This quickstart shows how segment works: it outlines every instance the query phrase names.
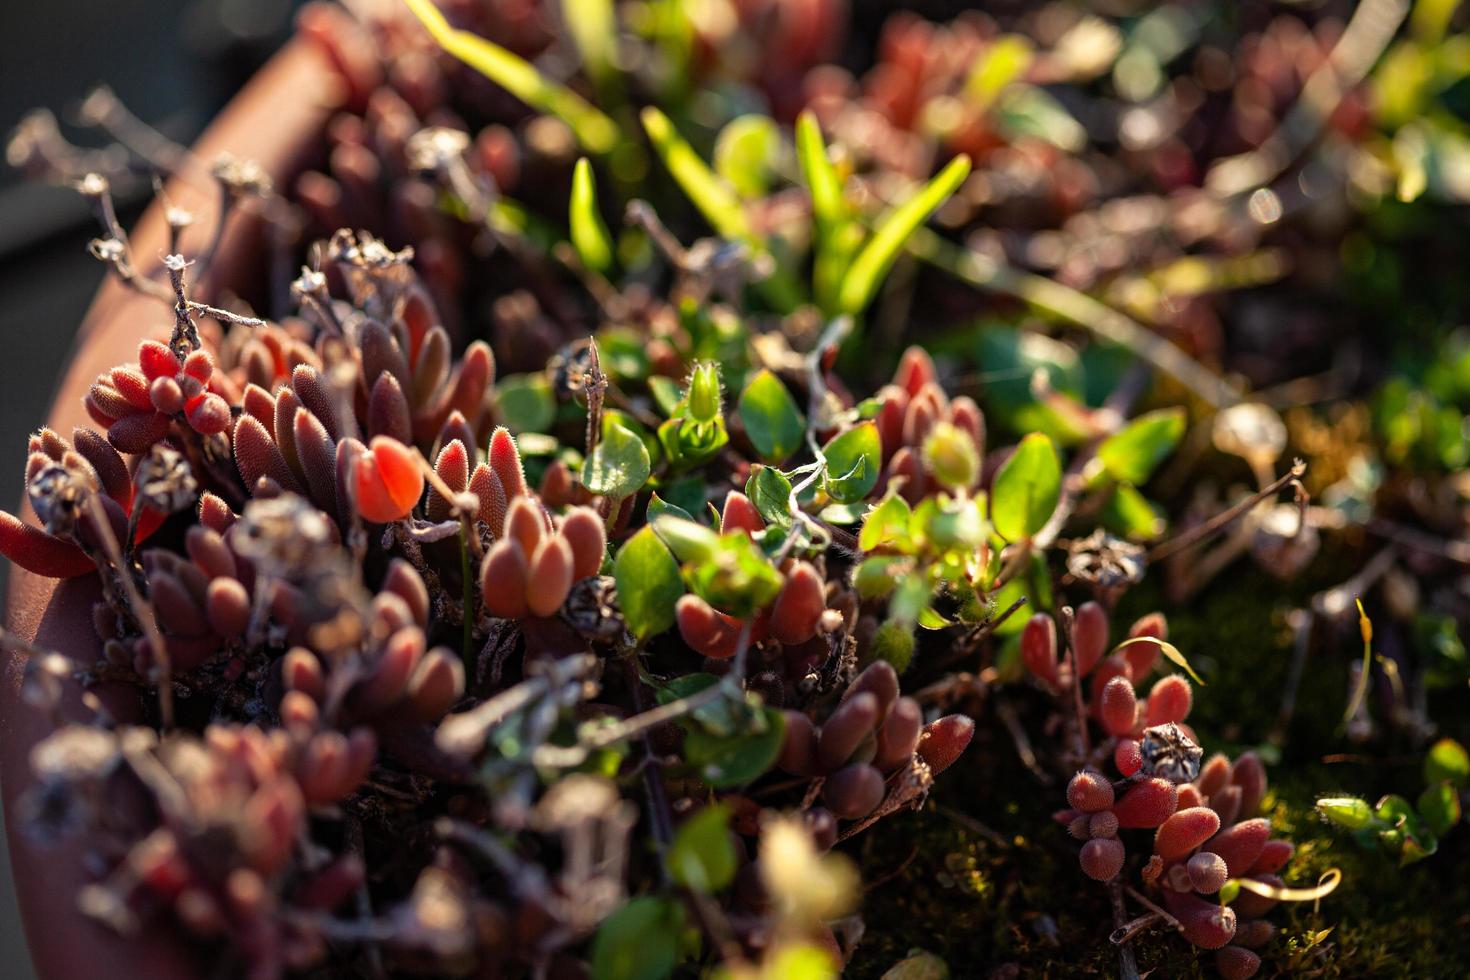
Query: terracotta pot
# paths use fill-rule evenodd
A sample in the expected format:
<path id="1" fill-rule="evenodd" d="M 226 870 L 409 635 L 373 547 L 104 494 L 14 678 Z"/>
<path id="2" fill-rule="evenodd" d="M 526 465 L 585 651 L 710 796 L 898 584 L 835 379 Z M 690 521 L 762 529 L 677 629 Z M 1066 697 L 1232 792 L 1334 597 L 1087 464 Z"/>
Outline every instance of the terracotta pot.
<path id="1" fill-rule="evenodd" d="M 128 941 L 93 923 L 76 909 L 77 889 L 91 878 L 81 863 L 82 849 L 74 844 L 42 849 L 22 836 L 14 805 L 30 781 L 28 756 L 32 746 L 51 731 L 51 722 L 19 699 L 22 654 L 8 655 L 0 699 L 0 780 L 18 899 L 36 973 L 44 980 L 75 980 L 106 975 L 111 980 L 202 976 L 205 968 L 166 926 Z M 300 39 L 289 43 L 227 107 L 194 148 L 199 159 L 209 162 L 223 153 L 256 160 L 283 188 L 320 153 L 324 124 L 338 101 L 336 80 L 319 51 Z M 80 329 L 77 345 L 46 422 L 67 436 L 75 426 L 91 425 L 81 401 L 96 374 L 135 358 L 138 341 L 172 322 L 168 308 L 109 279 L 100 289 Z M 16 636 L 87 663 L 96 662 L 101 645 L 91 625 L 91 606 L 101 594 L 95 576 L 63 581 L 42 578 L 12 566 L 5 623 Z M 206 301 L 233 289 L 249 296 L 264 278 L 259 226 L 238 215 L 210 270 L 190 291 Z M 155 202 L 131 233 L 133 255 L 140 266 L 156 262 L 167 248 L 167 228 L 161 208 Z M 202 216 L 214 214 L 216 192 L 207 176 L 194 174 L 191 181 L 175 178 L 166 189 L 171 201 Z M 120 718 L 137 715 L 136 691 L 103 689 L 96 692 Z M 72 691 L 64 708 L 71 717 L 85 718 L 78 691 Z M 201 239 L 213 231 L 206 226 L 193 230 Z"/>

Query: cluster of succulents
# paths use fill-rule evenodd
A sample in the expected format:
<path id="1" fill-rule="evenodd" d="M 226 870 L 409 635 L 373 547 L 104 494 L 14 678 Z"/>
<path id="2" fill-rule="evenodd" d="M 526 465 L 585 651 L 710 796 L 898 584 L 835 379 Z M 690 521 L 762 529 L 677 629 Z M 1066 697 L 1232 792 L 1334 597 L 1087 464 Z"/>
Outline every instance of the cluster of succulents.
<path id="1" fill-rule="evenodd" d="M 251 316 L 190 298 L 218 242 L 195 249 L 179 214 L 162 275 L 150 279 L 116 223 L 107 174 L 36 122 L 11 147 L 27 170 L 76 183 L 103 217 L 93 251 L 124 283 L 171 306 L 172 331 L 140 322 L 138 360 L 98 376 L 84 403 L 97 428 L 35 434 L 24 476 L 34 523 L 0 512 L 0 553 L 38 576 L 98 578 L 96 663 L 32 649 L 26 693 L 54 713 L 66 683 L 126 682 L 139 716 L 67 723 L 37 748 L 26 822 L 44 840 L 82 829 L 102 870 L 80 905 L 114 930 L 169 919 L 207 950 L 233 949 L 253 977 L 297 971 L 656 978 L 698 969 L 733 978 L 830 977 L 851 961 L 863 937 L 847 840 L 925 800 L 967 750 L 990 689 L 1039 687 L 1051 767 L 1072 776 L 1057 821 L 1078 841 L 1081 872 L 1110 890 L 1119 946 L 1168 923 L 1231 978 L 1253 976 L 1275 931 L 1263 916 L 1280 899 L 1327 893 L 1285 885 L 1293 844 L 1271 838 L 1259 755 L 1205 756 L 1185 675 L 1149 680 L 1162 658 L 1199 679 L 1155 612 L 1112 644 L 1115 607 L 1157 567 L 1172 598 L 1186 598 L 1242 552 L 1289 581 L 1318 554 L 1318 528 L 1371 526 L 1309 505 L 1282 420 L 1213 369 L 1261 367 L 1220 341 L 1222 294 L 1287 274 L 1278 244 L 1321 245 L 1284 222 L 1276 172 L 1221 192 L 1264 164 L 1330 56 L 1332 27 L 1278 16 L 1229 53 L 1182 7 L 1148 12 L 1131 32 L 1061 4 L 1001 22 L 974 12 L 942 25 L 899 11 L 874 33 L 874 62 L 862 73 L 835 66 L 848 16 L 842 3 L 744 0 L 701 15 L 689 5 L 410 0 L 401 10 L 305 6 L 299 32 L 327 57 L 341 93 L 319 163 L 279 191 L 245 161 L 217 163 L 221 227 L 248 203 L 296 280 L 259 286 Z M 1205 483 L 1181 509 L 1144 495 L 1201 415 L 1222 454 L 1244 459 L 1256 486 Z M 1322 812 L 1386 846 L 1423 848 L 1411 807 L 1333 799 Z M 952 323 L 974 312 L 973 286 L 1100 337 Z M 1339 94 L 1325 141 L 1364 141 L 1362 67 Z M 1104 87 L 1119 146 L 1103 149 L 1077 99 Z M 1464 773 L 1434 780 L 1436 832 Z M 1197 42 L 1192 70 L 1166 86 L 1165 65 Z M 1122 892 L 1146 912 L 1125 924 Z M 914 289 L 942 272 L 955 289 Z"/>

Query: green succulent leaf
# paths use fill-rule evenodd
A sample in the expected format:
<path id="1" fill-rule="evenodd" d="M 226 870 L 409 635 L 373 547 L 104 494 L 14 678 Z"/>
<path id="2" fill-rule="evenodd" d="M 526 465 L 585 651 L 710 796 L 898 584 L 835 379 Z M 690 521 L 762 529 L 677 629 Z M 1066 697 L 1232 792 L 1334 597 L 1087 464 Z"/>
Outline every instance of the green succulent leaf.
<path id="1" fill-rule="evenodd" d="M 614 121 L 571 90 L 544 77 L 535 67 L 507 49 L 470 32 L 453 28 L 431 0 L 405 0 L 410 9 L 436 42 L 449 53 L 493 81 L 515 97 L 533 108 L 557 117 L 567 124 L 580 144 L 588 151 L 599 154 L 609 153 L 616 147 L 620 133 Z"/>
<path id="2" fill-rule="evenodd" d="M 591 970 L 593 980 L 660 980 L 671 975 L 679 959 L 679 938 L 685 922 L 684 905 L 672 899 L 645 896 L 632 899 L 605 919 L 599 928 L 592 945 Z"/>
<path id="3" fill-rule="evenodd" d="M 660 634 L 672 627 L 675 621 L 675 605 L 685 590 L 679 567 L 670 551 L 652 527 L 644 527 L 632 536 L 618 552 L 613 564 L 613 574 L 617 589 L 619 607 L 630 630 L 641 640 Z"/>
<path id="4" fill-rule="evenodd" d="M 615 252 L 615 246 L 599 210 L 595 178 L 589 159 L 584 157 L 579 159 L 574 169 L 569 206 L 569 220 L 571 241 L 581 262 L 590 269 L 603 273 L 611 269 Z"/>
<path id="5" fill-rule="evenodd" d="M 774 463 L 781 463 L 799 448 L 805 431 L 806 420 L 786 386 L 770 370 L 762 369 L 752 376 L 742 392 L 737 407 L 737 411 L 749 439 L 764 460 Z"/>
<path id="6" fill-rule="evenodd" d="M 711 805 L 703 808 L 680 826 L 668 850 L 667 863 L 671 877 L 678 883 L 694 891 L 706 894 L 720 891 L 731 883 L 737 869 L 737 857 L 729 829 L 730 811 L 726 805 Z"/>
<path id="7" fill-rule="evenodd" d="M 651 474 L 651 461 L 647 446 L 637 434 L 616 421 L 605 417 L 602 438 L 583 464 L 582 481 L 591 493 L 623 499 L 638 492 Z"/>
<path id="8" fill-rule="evenodd" d="M 997 533 L 1008 541 L 1015 542 L 1031 537 L 1041 530 L 1054 512 L 1060 496 L 1061 482 L 1060 459 L 1050 439 L 1045 435 L 1034 433 L 1025 437 L 995 477 L 991 497 L 991 520 Z"/>
<path id="9" fill-rule="evenodd" d="M 834 437 L 822 450 L 827 462 L 826 492 L 839 503 L 850 503 L 863 499 L 876 485 L 880 475 L 881 459 L 881 443 L 877 427 L 873 422 L 864 422 Z"/>
<path id="10" fill-rule="evenodd" d="M 854 315 L 861 313 L 871 302 L 891 267 L 911 235 L 958 189 L 970 172 L 971 164 L 968 156 L 961 155 L 952 160 L 940 173 L 880 221 L 872 236 L 857 255 L 843 277 L 838 295 L 840 311 Z"/>
<path id="11" fill-rule="evenodd" d="M 1177 445 L 1185 430 L 1185 411 L 1176 407 L 1147 413 L 1134 419 L 1120 431 L 1104 440 L 1098 448 L 1097 455 L 1108 475 L 1116 480 L 1138 486 L 1146 483 L 1155 468 Z"/>

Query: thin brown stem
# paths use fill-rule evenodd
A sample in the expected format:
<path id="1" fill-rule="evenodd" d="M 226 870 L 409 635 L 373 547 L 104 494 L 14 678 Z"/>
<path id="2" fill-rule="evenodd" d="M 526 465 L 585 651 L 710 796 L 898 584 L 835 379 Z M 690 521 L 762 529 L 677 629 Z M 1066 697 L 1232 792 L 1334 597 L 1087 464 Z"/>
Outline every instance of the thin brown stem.
<path id="1" fill-rule="evenodd" d="M 1267 486 L 1210 519 L 1159 544 L 1148 553 L 1147 558 L 1150 563 L 1156 562 L 1174 553 L 1210 537 L 1288 485 L 1296 485 L 1299 494 L 1306 493 L 1299 482 L 1306 470 L 1306 463 L 1297 459 L 1288 472 Z"/>

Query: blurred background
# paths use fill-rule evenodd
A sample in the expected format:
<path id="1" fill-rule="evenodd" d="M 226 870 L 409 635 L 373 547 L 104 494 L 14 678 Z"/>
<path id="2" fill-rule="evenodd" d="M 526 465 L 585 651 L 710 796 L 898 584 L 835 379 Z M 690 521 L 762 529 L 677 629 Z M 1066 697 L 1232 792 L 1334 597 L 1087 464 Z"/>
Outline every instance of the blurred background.
<path id="1" fill-rule="evenodd" d="M 66 131 L 85 144 L 90 136 L 70 128 L 79 103 L 96 84 L 107 83 L 132 111 L 173 139 L 189 143 L 248 77 L 287 36 L 296 0 L 49 0 L 45 3 L 5 3 L 0 13 L 0 127 L 7 135 L 28 112 L 41 107 L 54 113 Z M 0 442 L 0 494 L 7 508 L 19 501 L 27 435 L 42 416 L 104 269 L 85 250 L 95 226 L 87 204 L 72 191 L 28 183 L 12 167 L 0 167 Z M 30 980 L 33 976 L 19 927 L 7 847 L 0 849 L 0 980 Z M 129 227 L 147 202 L 146 185 L 119 200 L 124 225 Z M 8 563 L 0 563 L 0 596 L 7 584 Z"/>

